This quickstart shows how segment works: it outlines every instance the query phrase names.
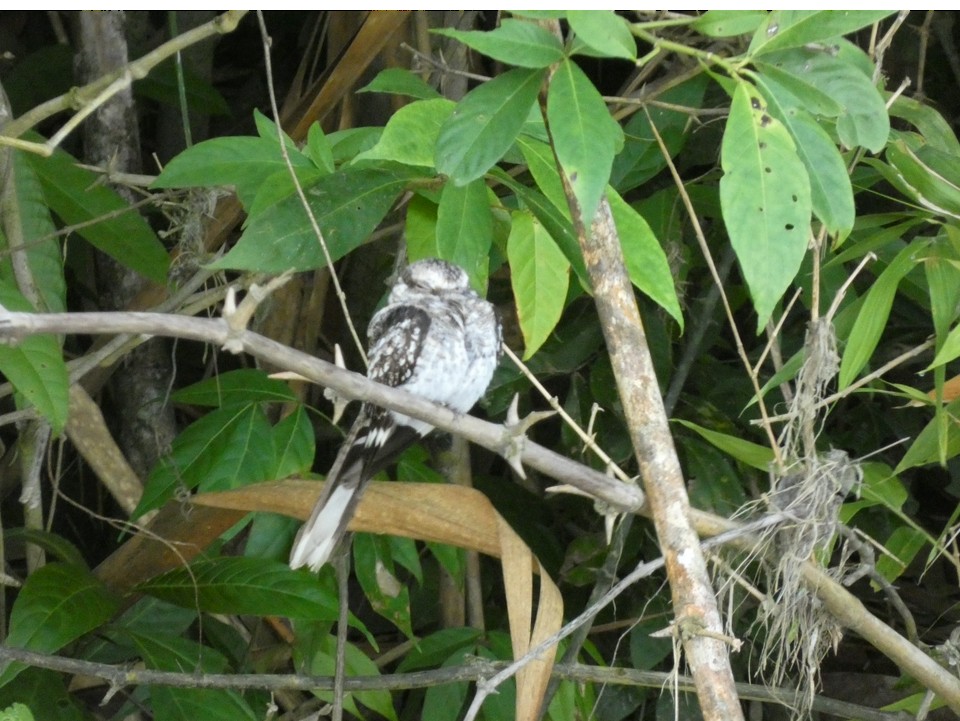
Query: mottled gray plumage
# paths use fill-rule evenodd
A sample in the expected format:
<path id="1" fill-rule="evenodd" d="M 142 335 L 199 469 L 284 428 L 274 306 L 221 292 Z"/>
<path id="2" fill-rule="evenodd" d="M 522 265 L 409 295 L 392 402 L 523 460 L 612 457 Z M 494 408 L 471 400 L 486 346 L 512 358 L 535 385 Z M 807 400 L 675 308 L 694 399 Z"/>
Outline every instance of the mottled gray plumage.
<path id="1" fill-rule="evenodd" d="M 368 377 L 384 384 L 399 387 L 462 413 L 467 412 L 485 392 L 500 356 L 501 328 L 492 305 L 472 291 L 465 270 L 440 259 L 425 259 L 409 265 L 394 284 L 386 306 L 374 315 L 368 328 L 369 358 Z M 392 461 L 404 448 L 433 429 L 425 422 L 365 403 L 326 479 L 326 484 L 309 520 L 302 527 L 291 550 L 290 565 L 294 568 L 306 565 L 315 571 L 325 564 L 343 536 L 368 480 Z"/>

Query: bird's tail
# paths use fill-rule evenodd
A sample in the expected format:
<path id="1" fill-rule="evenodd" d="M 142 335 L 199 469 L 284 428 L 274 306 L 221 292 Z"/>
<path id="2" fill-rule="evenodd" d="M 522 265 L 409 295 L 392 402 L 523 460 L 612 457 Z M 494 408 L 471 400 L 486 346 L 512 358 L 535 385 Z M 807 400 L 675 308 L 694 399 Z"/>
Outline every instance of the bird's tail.
<path id="1" fill-rule="evenodd" d="M 365 471 L 365 456 L 362 441 L 358 443 L 358 431 L 361 423 L 357 422 L 351 429 L 329 473 L 321 495 L 314 507 L 311 516 L 298 532 L 291 551 L 289 565 L 294 569 L 307 565 L 314 573 L 325 565 L 345 534 L 349 523 L 359 502 L 369 476 Z"/>

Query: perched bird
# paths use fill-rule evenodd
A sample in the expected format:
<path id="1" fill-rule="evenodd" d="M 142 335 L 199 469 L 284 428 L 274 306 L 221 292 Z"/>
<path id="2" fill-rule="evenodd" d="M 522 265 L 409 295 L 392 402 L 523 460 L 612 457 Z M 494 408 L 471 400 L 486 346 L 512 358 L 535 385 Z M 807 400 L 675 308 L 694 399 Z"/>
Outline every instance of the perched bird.
<path id="1" fill-rule="evenodd" d="M 501 353 L 501 326 L 492 305 L 471 289 L 467 273 L 457 265 L 438 259 L 425 259 L 409 265 L 399 276 L 390 293 L 387 305 L 374 315 L 368 327 L 369 362 L 368 377 L 386 385 L 398 387 L 464 414 L 485 393 Z M 427 423 L 365 402 L 328 475 L 323 491 L 310 517 L 298 533 L 290 555 L 290 567 L 297 568 L 306 565 L 316 572 L 326 563 L 343 536 L 368 480 L 395 459 L 405 448 L 434 429 Z"/>

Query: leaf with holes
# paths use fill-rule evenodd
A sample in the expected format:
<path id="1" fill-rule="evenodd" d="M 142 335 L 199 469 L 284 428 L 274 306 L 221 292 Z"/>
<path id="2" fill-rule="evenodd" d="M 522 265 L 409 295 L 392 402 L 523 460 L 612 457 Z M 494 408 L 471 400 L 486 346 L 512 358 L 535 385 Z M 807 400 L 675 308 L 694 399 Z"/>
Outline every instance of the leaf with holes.
<path id="1" fill-rule="evenodd" d="M 720 196 L 724 222 L 751 294 L 758 317 L 758 330 L 763 328 L 777 303 L 797 274 L 808 243 L 811 213 L 810 185 L 806 170 L 796 151 L 793 141 L 785 127 L 767 112 L 766 104 L 753 86 L 741 81 L 736 88 L 721 147 L 721 163 L 724 173 L 720 183 Z"/>

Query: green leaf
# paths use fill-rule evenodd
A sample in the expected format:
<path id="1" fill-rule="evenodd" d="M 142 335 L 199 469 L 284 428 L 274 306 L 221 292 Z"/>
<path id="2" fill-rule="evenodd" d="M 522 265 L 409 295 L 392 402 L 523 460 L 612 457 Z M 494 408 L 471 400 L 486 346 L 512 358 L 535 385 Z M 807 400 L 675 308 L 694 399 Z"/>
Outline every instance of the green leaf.
<path id="1" fill-rule="evenodd" d="M 514 69 L 502 74 L 469 92 L 458 104 L 450 117 L 444 124 L 437 141 L 435 166 L 439 172 L 448 176 L 456 185 L 463 185 L 479 178 L 497 162 L 512 145 L 536 99 L 546 71 L 535 69 Z"/>
<path id="2" fill-rule="evenodd" d="M 75 159 L 58 149 L 49 157 L 45 158 L 32 154 L 24 154 L 40 183 L 47 205 L 67 225 L 92 224 L 80 226 L 76 232 L 91 244 L 123 265 L 160 284 L 165 284 L 169 261 L 167 252 L 149 225 L 138 212 L 131 210 L 128 203 L 115 192 L 100 182 L 101 176 L 78 167 Z"/>
<path id="3" fill-rule="evenodd" d="M 335 164 L 339 164 L 353 159 L 356 155 L 373 147 L 379 139 L 384 127 L 374 126 L 369 127 L 349 128 L 331 133 L 327 137 L 330 144 Z"/>
<path id="4" fill-rule="evenodd" d="M 893 582 L 906 570 L 917 554 L 927 543 L 927 537 L 919 530 L 905 526 L 900 526 L 892 532 L 883 545 L 886 552 L 879 556 L 876 563 L 876 570 L 889 582 Z"/>
<path id="5" fill-rule="evenodd" d="M 493 228 L 486 186 L 481 178 L 462 186 L 447 182 L 441 193 L 437 219 L 436 234 L 439 257 L 459 265 L 466 270 L 475 289 L 482 293 L 486 290 L 489 267 L 489 252 L 493 237 Z"/>
<path id="6" fill-rule="evenodd" d="M 762 75 L 757 78 L 759 88 L 768 102 L 768 108 L 772 116 L 784 124 L 793 138 L 797 154 L 806 168 L 810 183 L 812 210 L 830 232 L 839 236 L 840 241 L 849 234 L 853 227 L 855 216 L 853 191 L 848 172 L 842 156 L 828 134 L 807 111 L 799 107 L 791 107 L 790 100 L 783 96 L 775 85 L 766 83 Z"/>
<path id="7" fill-rule="evenodd" d="M 935 357 L 926 370 L 930 370 L 938 366 L 940 366 L 960 356 L 960 325 L 952 329 L 944 339 L 943 343 Z"/>
<path id="8" fill-rule="evenodd" d="M 19 544 L 28 543 L 38 546 L 48 553 L 57 557 L 57 559 L 71 565 L 83 568 L 88 566 L 82 554 L 76 546 L 64 537 L 52 532 L 21 527 L 7 528 L 2 535 L 5 543 L 15 541 Z"/>
<path id="9" fill-rule="evenodd" d="M 405 221 L 404 232 L 407 248 L 407 255 L 410 262 L 426 258 L 439 257 L 439 250 L 437 244 L 437 223 L 438 205 L 420 194 L 414 194 L 407 206 Z"/>
<path id="10" fill-rule="evenodd" d="M 189 720 L 198 718 L 227 721 L 234 719 L 248 719 L 252 721 L 258 717 L 238 691 L 220 689 L 176 688 L 153 686 L 151 690 L 151 704 L 153 713 L 156 718 Z M 165 632 L 155 632 L 150 634 L 134 633 L 129 634 L 147 667 L 152 669 L 183 672 L 189 669 L 197 673 L 224 673 L 229 670 L 227 659 L 213 648 Z"/>
<path id="11" fill-rule="evenodd" d="M 397 578 L 395 566 L 391 551 L 389 538 L 367 533 L 358 533 L 353 538 L 353 549 L 354 567 L 357 579 L 374 611 L 394 625 L 410 640 L 414 637 L 411 621 L 410 594 L 408 587 Z"/>
<path id="12" fill-rule="evenodd" d="M 708 442 L 734 458 L 749 466 L 767 473 L 774 458 L 773 451 L 768 447 L 753 443 L 739 437 L 707 429 L 689 421 L 681 419 L 675 419 L 676 422 L 695 432 Z"/>
<path id="13" fill-rule="evenodd" d="M 517 211 L 512 214 L 512 224 L 507 246 L 507 253 L 511 270 L 511 281 L 520 325 L 525 343 L 524 360 L 534 355 L 556 326 L 564 309 L 569 282 L 569 262 L 543 227 L 529 211 Z"/>
<path id="14" fill-rule="evenodd" d="M 960 156 L 960 143 L 950 125 L 934 107 L 919 102 L 900 93 L 889 110 L 890 115 L 907 120 L 918 130 L 928 144 L 955 157 Z"/>
<path id="15" fill-rule="evenodd" d="M 526 136 L 521 135 L 517 140 L 517 145 L 520 150 L 524 160 L 540 191 L 569 222 L 569 206 L 557 168 L 556 161 L 553 151 L 548 143 Z"/>
<path id="16" fill-rule="evenodd" d="M 924 427 L 916 437 L 894 470 L 897 475 L 908 469 L 938 462 L 944 455 L 948 458 L 952 458 L 960 454 L 960 430 L 955 422 L 947 424 L 945 444 L 943 438 L 943 430 L 940 426 L 938 418 L 934 416 Z M 947 418 L 956 418 L 960 410 L 960 399 L 956 399 L 944 406 L 944 412 Z"/>
<path id="17" fill-rule="evenodd" d="M 418 75 L 404 68 L 388 68 L 379 72 L 375 78 L 367 85 L 355 92 L 362 93 L 371 93 L 375 92 L 409 96 L 418 99 L 428 100 L 442 97 L 438 91 L 426 82 Z"/>
<path id="18" fill-rule="evenodd" d="M 573 61 L 566 59 L 558 66 L 551 80 L 547 100 L 547 117 L 558 160 L 568 179 L 580 207 L 581 220 L 586 228 L 590 227 L 595 212 L 609 180 L 614 155 L 623 148 L 623 131 L 609 113 L 601 95 L 584 73 Z"/>
<path id="19" fill-rule="evenodd" d="M 957 157 L 928 145 L 922 146 L 916 150 L 911 149 L 904 140 L 900 139 L 890 144 L 886 151 L 887 159 L 899 174 L 902 182 L 909 188 L 910 196 L 922 205 L 936 213 L 960 220 L 960 171 Z"/>
<path id="20" fill-rule="evenodd" d="M 182 64 L 186 102 L 191 113 L 201 113 L 209 115 L 231 115 L 231 110 L 229 104 L 220 92 L 206 79 L 192 69 L 189 63 L 185 62 Z M 134 93 L 139 98 L 149 98 L 179 110 L 180 106 L 179 85 L 175 63 L 172 58 L 164 61 L 152 69 L 147 77 L 135 80 L 133 86 Z"/>
<path id="21" fill-rule="evenodd" d="M 625 19 L 617 15 L 611 10 L 569 10 L 566 15 L 570 26 L 579 39 L 602 57 L 609 57 L 636 60 L 636 43 Z"/>
<path id="22" fill-rule="evenodd" d="M 324 172 L 324 174 L 331 173 L 335 170 L 335 164 L 330 143 L 322 128 L 318 122 L 315 122 L 309 127 L 307 143 L 305 150 L 306 154 L 316 167 Z"/>
<path id="23" fill-rule="evenodd" d="M 291 570 L 287 564 L 279 561 L 239 557 L 227 557 L 194 562 L 189 568 L 177 568 L 159 575 L 137 586 L 136 590 L 185 608 L 198 608 L 206 613 L 245 614 L 263 616 L 278 615 L 287 617 L 329 621 L 337 619 L 338 607 L 335 595 L 328 593 L 312 574 Z"/>
<path id="24" fill-rule="evenodd" d="M 587 289 L 591 287 L 590 282 L 579 246 L 568 216 L 563 213 L 541 193 L 517 182 L 509 174 L 496 170 L 493 175 L 520 198 L 524 205 L 532 211 L 540 223 L 545 227 L 571 264 L 583 288 Z"/>
<path id="25" fill-rule="evenodd" d="M 357 702 L 392 721 L 398 721 L 389 691 L 360 691 L 346 693 L 343 707 L 359 719 L 367 717 L 355 706 Z M 335 672 L 336 658 L 336 640 L 334 636 L 327 634 L 317 638 L 307 657 L 304 671 L 312 675 L 333 676 Z M 345 647 L 345 675 L 350 676 L 380 676 L 380 669 L 359 649 L 353 644 L 348 642 Z M 326 701 L 332 701 L 333 692 L 316 690 L 315 695 Z M 423 714 L 422 718 L 432 718 Z"/>
<path id="26" fill-rule="evenodd" d="M 724 221 L 752 297 L 758 317 L 758 328 L 763 328 L 773 311 L 774 307 L 797 274 L 808 244 L 811 209 L 810 186 L 805 167 L 797 156 L 793 141 L 783 125 L 769 114 L 761 97 L 750 84 L 740 82 L 735 92 L 721 147 L 721 162 L 724 174 L 720 182 L 720 195 Z"/>
<path id="27" fill-rule="evenodd" d="M 65 682 L 66 675 L 58 672 L 35 668 L 27 668 L 18 675 L 16 684 L 10 684 L 0 689 L 0 706 L 16 701 L 27 704 L 38 721 L 90 721 L 90 710 L 79 701 L 77 693 L 68 693 Z"/>
<path id="28" fill-rule="evenodd" d="M 51 654 L 104 623 L 116 612 L 119 602 L 108 589 L 85 568 L 61 563 L 50 563 L 33 572 L 25 582 L 14 603 L 9 622 L 9 633 L 5 641 L 7 646 Z M 25 668 L 21 663 L 7 663 L 0 674 L 0 686 L 5 685 Z"/>
<path id="29" fill-rule="evenodd" d="M 781 49 L 799 47 L 831 40 L 839 36 L 848 34 L 881 20 L 894 12 L 889 10 L 866 10 L 862 11 L 846 10 L 823 10 L 819 11 L 801 10 L 774 10 L 759 26 L 752 40 L 748 53 L 755 55 Z"/>
<path id="30" fill-rule="evenodd" d="M 853 382 L 872 356 L 887 322 L 896 292 L 901 280 L 915 265 L 918 248 L 915 243 L 904 247 L 870 287 L 845 346 L 838 376 L 838 390 L 843 390 Z"/>
<path id="31" fill-rule="evenodd" d="M 178 390 L 171 394 L 171 399 L 177 403 L 216 407 L 237 403 L 272 402 L 293 402 L 298 399 L 285 382 L 268 377 L 265 372 L 257 369 L 242 369 L 226 372 Z"/>
<path id="32" fill-rule="evenodd" d="M 15 345 L 0 345 L 0 371 L 16 390 L 18 407 L 22 407 L 24 399 L 49 421 L 54 432 L 58 434 L 63 430 L 68 416 L 69 396 L 69 377 L 58 340 L 55 336 L 45 334 L 25 337 Z M 0 305 L 11 311 L 30 312 L 34 310 L 18 291 L 0 280 Z"/>
<path id="33" fill-rule="evenodd" d="M 297 405 L 296 409 L 276 424 L 273 430 L 273 437 L 275 448 L 276 467 L 271 474 L 274 478 L 283 478 L 296 474 L 304 474 L 310 471 L 315 455 L 315 434 L 305 409 L 302 405 Z"/>
<path id="34" fill-rule="evenodd" d="M 633 283 L 637 288 L 665 310 L 676 320 L 682 330 L 684 323 L 683 316 L 676 293 L 674 280 L 664 251 L 645 219 L 613 190 L 609 188 L 607 196 L 620 239 L 628 272 Z"/>
<path id="35" fill-rule="evenodd" d="M 18 287 L 14 274 L 8 239 L 4 235 L 4 228 L 11 230 L 16 222 L 18 235 L 24 247 L 17 251 L 25 253 L 32 280 L 40 300 L 39 307 L 32 309 L 41 312 L 63 312 L 66 308 L 66 286 L 63 270 L 64 262 L 59 239 L 55 234 L 57 229 L 45 200 L 42 187 L 25 153 L 21 151 L 10 151 L 6 182 L 11 190 L 3 200 L 0 212 L 4 219 L 3 227 L 0 227 L 0 248 L 3 252 L 0 264 L 0 279 L 7 281 L 11 287 Z"/>
<path id="36" fill-rule="evenodd" d="M 137 517 L 171 499 L 178 488 L 191 489 L 197 487 L 204 491 L 224 490 L 271 478 L 275 465 L 273 432 L 258 402 L 245 405 L 231 405 L 214 411 L 193 423 L 174 440 L 170 454 L 160 460 L 151 473 L 145 486 L 143 495 L 133 516 Z"/>
<path id="37" fill-rule="evenodd" d="M 10 706 L 0 710 L 0 721 L 34 721 L 34 717 L 30 709 L 27 705 L 20 703 L 15 703 Z"/>
<path id="38" fill-rule="evenodd" d="M 378 225 L 410 178 L 411 174 L 372 168 L 345 168 L 322 178 L 305 193 L 321 230 L 332 260 L 336 261 L 361 244 Z M 228 254 L 208 267 L 216 269 L 249 270 L 264 273 L 280 273 L 286 270 L 300 271 L 324 267 L 327 262 L 298 196 L 290 196 L 256 217 L 250 218 L 241 238 Z"/>
<path id="39" fill-rule="evenodd" d="M 766 17 L 768 12 L 762 10 L 710 10 L 693 21 L 690 25 L 699 32 L 710 37 L 731 37 L 747 33 L 753 32 Z"/>
<path id="40" fill-rule="evenodd" d="M 813 108 L 824 106 L 823 94 L 844 109 L 837 119 L 837 129 L 841 142 L 848 148 L 861 146 L 875 153 L 881 151 L 886 144 L 890 130 L 889 116 L 882 96 L 875 86 L 868 72 L 863 71 L 862 65 L 870 66 L 870 61 L 861 50 L 846 41 L 841 41 L 836 53 L 797 48 L 764 56 L 763 72 L 783 82 L 786 75 L 793 76 L 793 84 L 789 88 L 812 113 L 819 112 Z M 770 72 L 771 65 L 784 73 L 778 76 Z"/>
<path id="41" fill-rule="evenodd" d="M 276 139 L 257 137 L 238 136 L 215 138 L 201 142 L 182 152 L 171 160 L 153 183 L 150 188 L 169 188 L 204 187 L 214 185 L 234 186 L 241 203 L 249 209 L 262 184 L 269 177 L 289 172 Z M 316 169 L 311 160 L 298 151 L 289 153 L 291 163 L 295 169 L 311 170 Z"/>
<path id="42" fill-rule="evenodd" d="M 530 68 L 545 68 L 563 59 L 563 48 L 559 39 L 546 29 L 534 23 L 512 19 L 503 19 L 499 27 L 491 31 L 462 31 L 446 28 L 433 30 L 432 32 L 456 39 L 473 49 L 498 61 L 519 67 Z"/>
<path id="43" fill-rule="evenodd" d="M 438 666 L 447 659 L 456 651 L 464 649 L 472 649 L 480 637 L 480 631 L 473 628 L 449 628 L 434 632 L 418 641 L 408 654 L 403 657 L 397 669 L 400 674 Z"/>
<path id="44" fill-rule="evenodd" d="M 433 167 L 436 144 L 441 128 L 454 110 L 455 104 L 450 100 L 439 98 L 435 99 L 417 101 L 403 107 L 391 116 L 377 144 L 372 148 L 356 156 L 354 162 L 370 159 L 393 161 L 414 166 Z"/>

